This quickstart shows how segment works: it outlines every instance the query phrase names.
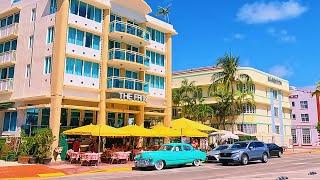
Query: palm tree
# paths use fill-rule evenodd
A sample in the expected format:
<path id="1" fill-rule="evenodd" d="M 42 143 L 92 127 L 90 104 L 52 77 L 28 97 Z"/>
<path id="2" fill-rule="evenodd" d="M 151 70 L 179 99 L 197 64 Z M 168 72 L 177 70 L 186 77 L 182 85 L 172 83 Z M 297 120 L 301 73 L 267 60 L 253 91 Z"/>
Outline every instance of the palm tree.
<path id="1" fill-rule="evenodd" d="M 318 82 L 316 86 L 316 90 L 312 93 L 312 96 L 319 95 L 320 95 L 320 82 Z"/>
<path id="2" fill-rule="evenodd" d="M 240 115 L 243 107 L 243 103 L 248 103 L 250 98 L 249 93 L 242 91 L 244 87 L 250 87 L 252 83 L 252 80 L 250 76 L 246 74 L 238 72 L 239 62 L 239 57 L 236 57 L 231 54 L 226 54 L 226 55 L 218 59 L 216 66 L 221 69 L 212 75 L 212 83 L 209 88 L 209 91 L 212 97 L 216 99 L 218 103 L 224 103 L 225 107 L 224 110 L 228 112 L 223 112 L 219 111 L 222 122 L 225 129 L 225 122 L 227 116 L 231 116 L 232 128 L 232 132 L 234 129 L 234 123 L 236 116 Z"/>
<path id="3" fill-rule="evenodd" d="M 197 105 L 204 101 L 203 100 L 202 92 L 201 88 L 196 86 L 194 81 L 190 82 L 186 79 L 185 79 L 181 82 L 181 86 L 178 88 L 173 90 L 172 97 L 173 103 L 180 111 L 181 109 L 181 114 L 183 117 L 192 118 L 196 116 L 194 111 L 195 111 Z"/>
<path id="4" fill-rule="evenodd" d="M 160 7 L 159 5 L 158 10 L 156 14 L 158 16 L 163 16 L 166 22 L 170 23 L 169 17 L 170 9 L 170 5 L 166 7 Z"/>

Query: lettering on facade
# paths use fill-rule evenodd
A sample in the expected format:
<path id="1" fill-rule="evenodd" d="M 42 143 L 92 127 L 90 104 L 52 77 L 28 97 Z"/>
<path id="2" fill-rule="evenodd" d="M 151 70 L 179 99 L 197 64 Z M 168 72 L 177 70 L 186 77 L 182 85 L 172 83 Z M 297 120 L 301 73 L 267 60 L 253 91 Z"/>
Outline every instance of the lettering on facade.
<path id="1" fill-rule="evenodd" d="M 119 97 L 120 99 L 131 100 L 143 102 L 146 102 L 147 99 L 146 96 L 137 94 L 129 93 L 119 92 L 120 97 Z"/>
<path id="2" fill-rule="evenodd" d="M 278 85 L 282 85 L 282 81 L 273 77 L 268 76 L 270 77 L 268 77 L 268 82 L 270 82 Z"/>

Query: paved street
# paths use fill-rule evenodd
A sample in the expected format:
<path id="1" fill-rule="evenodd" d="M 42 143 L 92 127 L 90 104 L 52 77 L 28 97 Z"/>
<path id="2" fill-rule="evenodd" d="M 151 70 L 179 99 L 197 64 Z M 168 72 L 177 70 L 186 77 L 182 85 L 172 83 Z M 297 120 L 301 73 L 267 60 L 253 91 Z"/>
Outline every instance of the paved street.
<path id="1" fill-rule="evenodd" d="M 271 158 L 267 164 L 259 163 L 261 162 L 252 163 L 246 166 L 233 165 L 229 166 L 221 166 L 220 164 L 212 163 L 205 163 L 200 167 L 189 166 L 177 168 L 171 168 L 160 171 L 139 171 L 135 170 L 128 172 L 106 173 L 85 174 L 81 175 L 69 176 L 61 178 L 70 180 L 75 179 L 79 180 L 90 179 L 92 180 L 99 179 L 145 179 L 163 180 L 165 178 L 166 180 L 177 179 L 182 179 L 184 180 L 189 179 L 196 180 L 219 179 L 276 179 L 280 176 L 286 176 L 290 179 L 320 179 L 320 154 L 316 153 L 317 154 L 306 154 L 292 155 L 281 158 Z M 312 171 L 319 173 L 315 175 L 309 175 L 307 174 Z"/>

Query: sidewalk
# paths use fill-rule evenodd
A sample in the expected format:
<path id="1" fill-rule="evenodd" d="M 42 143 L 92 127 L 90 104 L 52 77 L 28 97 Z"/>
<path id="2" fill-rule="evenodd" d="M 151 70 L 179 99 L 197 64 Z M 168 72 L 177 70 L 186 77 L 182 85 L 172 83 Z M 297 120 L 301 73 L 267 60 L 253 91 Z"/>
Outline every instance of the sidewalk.
<path id="1" fill-rule="evenodd" d="M 289 148 L 291 149 L 287 149 L 284 153 L 285 155 L 298 154 L 313 153 L 320 153 L 320 148 Z"/>
<path id="2" fill-rule="evenodd" d="M 29 178 L 34 179 L 50 177 L 57 177 L 69 175 L 84 174 L 94 173 L 101 172 L 113 172 L 132 171 L 133 163 L 123 164 L 101 164 L 98 166 L 81 166 L 78 164 L 70 164 L 66 162 L 53 162 L 49 165 L 23 165 L 9 162 L 5 162 L 6 164 L 2 163 L 2 166 L 0 166 L 0 179 L 14 179 Z M 7 164 L 9 166 L 3 166 Z"/>

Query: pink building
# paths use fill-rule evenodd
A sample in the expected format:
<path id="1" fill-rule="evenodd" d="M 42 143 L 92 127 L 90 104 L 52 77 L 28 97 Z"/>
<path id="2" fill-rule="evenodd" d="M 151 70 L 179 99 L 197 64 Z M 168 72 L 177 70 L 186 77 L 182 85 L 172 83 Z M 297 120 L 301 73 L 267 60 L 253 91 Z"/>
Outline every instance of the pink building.
<path id="1" fill-rule="evenodd" d="M 290 101 L 292 108 L 292 132 L 293 144 L 300 147 L 304 146 L 305 147 L 311 147 L 320 146 L 320 138 L 319 134 L 316 129 L 318 122 L 317 104 L 316 97 L 311 95 L 315 88 L 296 88 L 292 87 L 291 90 Z"/>

